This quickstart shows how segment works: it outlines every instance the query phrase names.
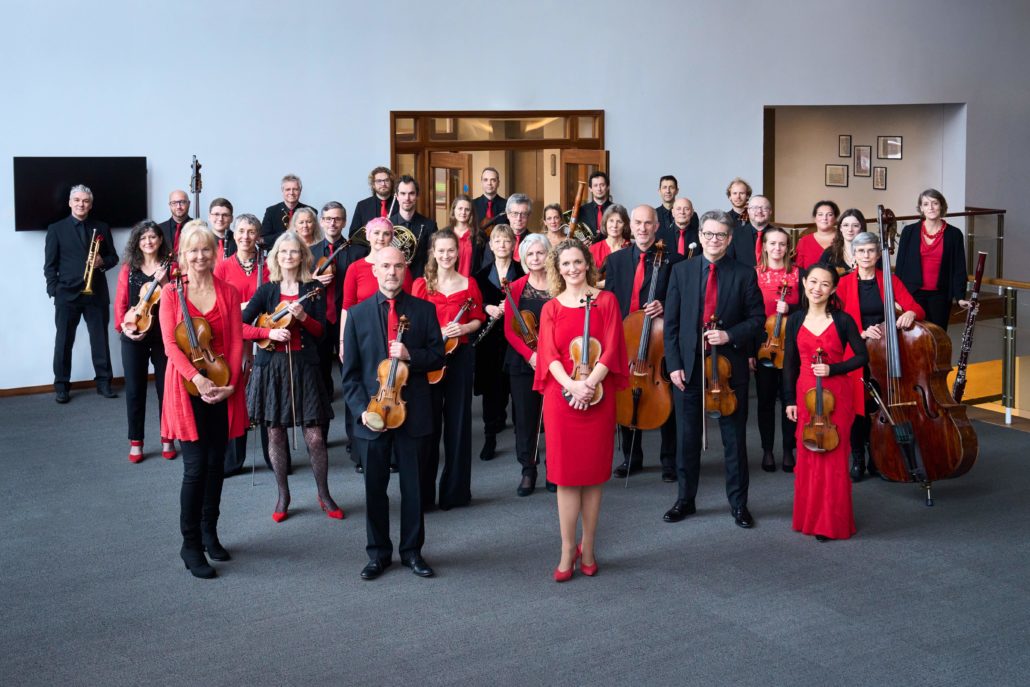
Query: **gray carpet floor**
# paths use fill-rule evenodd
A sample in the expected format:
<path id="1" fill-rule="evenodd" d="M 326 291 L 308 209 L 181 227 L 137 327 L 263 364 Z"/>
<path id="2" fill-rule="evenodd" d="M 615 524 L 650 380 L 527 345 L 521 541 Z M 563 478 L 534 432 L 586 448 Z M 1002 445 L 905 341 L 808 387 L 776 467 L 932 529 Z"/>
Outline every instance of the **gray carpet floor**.
<path id="1" fill-rule="evenodd" d="M 866 480 L 853 488 L 858 534 L 850 541 L 822 544 L 791 531 L 792 476 L 758 470 L 757 432 L 751 432 L 751 508 L 758 524 L 751 532 L 735 528 L 726 503 L 718 450 L 703 460 L 698 514 L 677 525 L 660 521 L 677 492 L 658 478 L 656 435 L 646 440 L 648 469 L 624 487 L 616 480 L 606 488 L 598 552 L 600 575 L 558 585 L 550 577 L 560 553 L 555 498 L 542 489 L 526 499 L 514 496 L 518 478 L 511 430 L 501 435 L 499 458 L 489 463 L 474 459 L 472 506 L 427 515 L 426 559 L 438 570 L 436 579 L 422 580 L 396 564 L 377 582 L 361 582 L 365 536 L 362 482 L 345 454 L 341 421 L 331 431 L 330 487 L 348 518 L 335 522 L 321 514 L 303 446 L 295 456 L 290 519 L 274 524 L 275 482 L 265 468 L 226 480 L 220 536 L 235 560 L 218 566 L 218 580 L 194 580 L 179 562 L 178 499 L 182 462 L 161 460 L 155 420 L 143 464 L 126 461 L 124 402 L 77 391 L 68 407 L 55 405 L 50 395 L 0 399 L 3 455 L 0 681 L 6 685 L 210 685 L 365 684 L 474 685 L 623 684 L 650 685 L 1025 685 L 1030 668 L 1030 543 L 1027 536 L 1027 435 L 978 422 L 981 457 L 968 476 L 936 484 L 937 506 L 926 509 L 917 487 Z M 391 485 L 396 538 L 398 501 L 396 483 Z"/>

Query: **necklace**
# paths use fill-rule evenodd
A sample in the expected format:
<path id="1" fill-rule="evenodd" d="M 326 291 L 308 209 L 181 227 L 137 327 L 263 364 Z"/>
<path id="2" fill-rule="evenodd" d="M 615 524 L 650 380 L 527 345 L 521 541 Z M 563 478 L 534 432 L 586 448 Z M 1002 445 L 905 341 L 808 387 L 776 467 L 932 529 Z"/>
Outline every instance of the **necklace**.
<path id="1" fill-rule="evenodd" d="M 244 261 L 240 258 L 240 254 L 238 252 L 236 255 L 237 261 L 240 265 L 246 275 L 249 276 L 252 272 L 254 268 L 256 260 L 252 258 L 252 259 L 248 261 Z"/>

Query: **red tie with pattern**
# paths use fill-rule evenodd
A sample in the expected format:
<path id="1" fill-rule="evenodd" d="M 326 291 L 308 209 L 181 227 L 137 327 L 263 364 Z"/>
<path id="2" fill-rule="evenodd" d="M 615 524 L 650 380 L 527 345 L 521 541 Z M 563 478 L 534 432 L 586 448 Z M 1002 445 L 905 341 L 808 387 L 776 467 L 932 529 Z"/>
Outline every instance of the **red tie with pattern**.
<path id="1" fill-rule="evenodd" d="M 685 244 L 685 239 L 686 229 L 678 229 L 679 236 L 678 243 L 678 250 L 679 254 L 685 257 L 687 254 L 687 248 Z"/>
<path id="2" fill-rule="evenodd" d="M 762 253 L 762 235 L 764 230 L 756 230 L 755 255 L 756 265 L 760 264 L 760 261 Z"/>
<path id="3" fill-rule="evenodd" d="M 640 259 L 635 274 L 631 294 L 630 306 L 629 311 L 634 312 L 640 308 L 640 302 L 639 293 L 644 281 L 645 263 L 647 256 L 647 252 L 641 252 Z"/>
<path id="4" fill-rule="evenodd" d="M 598 233 L 604 233 L 605 228 L 604 228 L 602 223 L 603 215 L 603 210 L 601 205 L 598 205 L 597 210 L 596 228 Z"/>
<path id="5" fill-rule="evenodd" d="M 493 199 L 488 199 L 486 206 L 486 219 L 493 219 L 493 214 L 492 207 Z"/>
<path id="6" fill-rule="evenodd" d="M 513 250 L 513 258 L 516 262 L 520 262 L 519 248 L 521 236 L 518 234 L 516 234 L 515 239 Z"/>
<path id="7" fill-rule="evenodd" d="M 390 343 L 396 340 L 397 336 L 399 321 L 398 315 L 396 309 L 395 299 L 387 298 L 386 300 L 389 306 L 387 340 L 387 347 L 389 348 Z"/>
<path id="8" fill-rule="evenodd" d="M 387 217 L 387 208 L 385 199 L 380 199 L 380 217 Z"/>
<path id="9" fill-rule="evenodd" d="M 182 222 L 176 222 L 173 244 L 173 251 L 177 256 L 178 250 L 180 234 L 182 226 Z"/>
<path id="10" fill-rule="evenodd" d="M 704 302 L 703 319 L 703 324 L 707 324 L 716 312 L 717 300 L 717 286 L 716 267 L 715 263 L 709 263 L 709 272 L 707 280 Z"/>

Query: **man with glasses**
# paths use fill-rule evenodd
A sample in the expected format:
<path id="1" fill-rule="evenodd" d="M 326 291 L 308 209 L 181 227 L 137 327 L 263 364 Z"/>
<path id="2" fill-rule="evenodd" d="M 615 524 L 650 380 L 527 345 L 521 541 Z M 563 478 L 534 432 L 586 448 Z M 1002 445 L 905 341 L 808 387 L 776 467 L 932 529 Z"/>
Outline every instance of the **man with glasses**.
<path id="1" fill-rule="evenodd" d="M 301 179 L 293 174 L 286 174 L 281 181 L 281 189 L 283 201 L 267 208 L 263 216 L 260 242 L 265 250 L 270 250 L 277 238 L 288 229 L 290 222 L 295 211 L 300 208 L 315 209 L 300 202 L 302 187 Z"/>
<path id="2" fill-rule="evenodd" d="M 513 231 L 515 236 L 512 256 L 515 261 L 519 261 L 519 247 L 521 240 L 527 236 L 527 229 L 531 215 L 532 201 L 527 195 L 520 193 L 514 193 L 506 200 L 505 213 L 509 225 Z M 483 265 L 488 264 L 493 261 L 493 254 L 488 250 L 484 254 Z"/>
<path id="3" fill-rule="evenodd" d="M 229 200 L 219 197 L 210 202 L 209 209 L 209 217 L 208 222 L 210 227 L 217 238 L 216 262 L 219 262 L 235 254 L 237 249 L 234 237 L 230 227 L 233 221 L 233 206 Z"/>
<path id="4" fill-rule="evenodd" d="M 408 175 L 402 175 L 398 180 L 396 186 L 397 210 L 390 217 L 390 221 L 396 226 L 403 226 L 413 233 L 417 241 L 414 256 L 409 267 L 413 280 L 423 276 L 428 257 L 429 247 L 429 238 L 438 228 L 435 221 L 417 212 L 416 207 L 420 189 L 418 182 L 412 177 Z"/>
<path id="5" fill-rule="evenodd" d="M 498 194 L 499 182 L 499 171 L 493 167 L 485 167 L 481 176 L 481 183 L 483 194 L 473 200 L 473 206 L 476 218 L 482 228 L 492 226 L 498 223 L 506 223 L 504 210 L 506 199 Z"/>
<path id="6" fill-rule="evenodd" d="M 664 338 L 667 367 L 672 382 L 678 437 L 676 462 L 679 491 L 675 504 L 664 515 L 665 522 L 677 522 L 696 512 L 695 501 L 699 478 L 705 386 L 704 362 L 714 346 L 718 346 L 718 354 L 730 364 L 729 388 L 737 397 L 737 410 L 731 414 L 720 416 L 710 427 L 718 426 L 724 450 L 727 495 L 735 523 L 742 528 L 753 527 L 753 519 L 748 509 L 748 468 L 744 453 L 749 374 L 748 358 L 764 326 L 765 312 L 755 270 L 739 263 L 727 255 L 736 222 L 727 212 L 713 210 L 701 216 L 700 242 L 703 254 L 697 259 L 683 261 L 673 267 L 666 301 Z M 702 333 L 703 324 L 709 327 Z"/>
<path id="7" fill-rule="evenodd" d="M 368 185 L 372 192 L 371 196 L 360 201 L 356 204 L 348 236 L 352 236 L 372 219 L 376 217 L 389 217 L 395 209 L 393 201 L 394 189 L 394 174 L 388 167 L 380 166 L 373 169 L 368 176 Z"/>
<path id="8" fill-rule="evenodd" d="M 173 255 L 173 261 L 177 255 L 179 236 L 182 228 L 192 219 L 189 215 L 190 201 L 185 191 L 181 190 L 174 190 L 169 195 L 168 204 L 171 214 L 169 219 L 159 224 L 165 241 Z"/>
<path id="9" fill-rule="evenodd" d="M 761 256 L 763 231 L 768 228 L 771 215 L 771 203 L 764 195 L 752 195 L 747 204 L 748 222 L 736 227 L 733 242 L 730 249 L 730 254 L 740 263 L 755 268 Z"/>

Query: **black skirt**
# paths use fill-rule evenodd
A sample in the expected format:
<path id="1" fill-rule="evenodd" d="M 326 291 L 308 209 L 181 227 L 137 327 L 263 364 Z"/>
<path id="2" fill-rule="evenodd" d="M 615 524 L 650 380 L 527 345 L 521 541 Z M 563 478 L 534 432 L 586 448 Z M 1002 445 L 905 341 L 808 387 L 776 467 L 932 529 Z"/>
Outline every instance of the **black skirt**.
<path id="1" fill-rule="evenodd" d="M 289 362 L 291 358 L 286 352 L 275 352 L 265 365 L 255 367 L 247 387 L 247 409 L 251 421 L 256 424 L 290 427 L 294 425 L 290 394 Z M 320 426 L 326 424 L 334 415 L 318 367 L 303 360 L 299 352 L 292 355 L 294 402 L 296 413 L 296 424 L 303 426 Z"/>

